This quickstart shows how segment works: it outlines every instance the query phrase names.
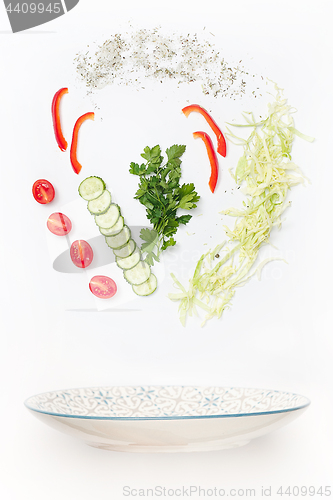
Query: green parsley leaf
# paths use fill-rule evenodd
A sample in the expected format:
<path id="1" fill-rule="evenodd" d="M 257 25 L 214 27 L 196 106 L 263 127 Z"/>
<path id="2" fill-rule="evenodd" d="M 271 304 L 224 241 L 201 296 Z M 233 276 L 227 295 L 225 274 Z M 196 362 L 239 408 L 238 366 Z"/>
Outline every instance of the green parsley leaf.
<path id="1" fill-rule="evenodd" d="M 192 216 L 190 215 L 183 215 L 179 217 L 178 216 L 177 220 L 179 223 L 180 224 L 186 225 L 190 220 Z"/>
<path id="2" fill-rule="evenodd" d="M 159 259 L 154 252 L 151 252 L 147 254 L 144 260 L 148 265 L 152 266 L 154 265 L 154 261 L 158 261 L 159 263 Z"/>
<path id="3" fill-rule="evenodd" d="M 180 185 L 181 171 L 181 158 L 187 147 L 183 145 L 174 145 L 166 150 L 167 160 L 164 164 L 160 146 L 156 145 L 152 148 L 146 147 L 141 155 L 146 161 L 145 165 L 131 162 L 129 172 L 139 176 L 139 185 L 135 196 L 146 208 L 146 214 L 149 221 L 153 225 L 153 229 L 143 229 L 140 234 L 142 241 L 141 249 L 145 256 L 145 260 L 149 265 L 153 265 L 155 261 L 159 261 L 160 254 L 167 248 L 177 243 L 173 237 L 181 224 L 187 224 L 192 216 L 188 215 L 177 216 L 178 209 L 190 210 L 196 207 L 200 197 L 196 191 L 193 183 Z"/>
<path id="4" fill-rule="evenodd" d="M 164 242 L 162 246 L 162 251 L 164 251 L 167 247 L 172 246 L 174 246 L 176 244 L 176 240 L 175 242 L 174 238 L 170 238 L 170 239 Z"/>
<path id="5" fill-rule="evenodd" d="M 142 175 L 145 171 L 146 167 L 145 164 L 142 164 L 140 165 L 136 163 L 132 162 L 130 165 L 130 173 L 131 173 L 135 175 Z"/>
<path id="6" fill-rule="evenodd" d="M 174 145 L 167 149 L 166 152 L 168 157 L 168 161 L 175 159 L 179 159 L 184 153 L 186 149 L 186 146 L 184 145 Z"/>
<path id="7" fill-rule="evenodd" d="M 162 163 L 163 159 L 163 157 L 161 157 L 161 150 L 159 144 L 151 149 L 147 146 L 148 147 L 144 148 L 144 152 L 140 155 L 149 162 L 156 163 Z"/>
<path id="8" fill-rule="evenodd" d="M 150 254 L 158 242 L 159 238 L 158 232 L 154 229 L 143 228 L 140 233 L 140 238 L 146 243 L 142 243 L 141 250 L 146 252 Z"/>
<path id="9" fill-rule="evenodd" d="M 186 195 L 181 198 L 179 206 L 183 209 L 190 210 L 190 209 L 195 207 L 196 206 L 192 201 L 194 195 L 193 194 L 190 194 Z"/>
<path id="10" fill-rule="evenodd" d="M 196 192 L 195 189 L 193 182 L 189 184 L 183 184 L 179 190 L 179 195 L 181 199 L 182 199 L 191 195 L 191 198 L 187 198 L 187 199 L 186 203 L 188 200 L 191 200 L 192 206 L 186 209 L 193 208 L 197 207 L 196 203 L 200 198 Z"/>

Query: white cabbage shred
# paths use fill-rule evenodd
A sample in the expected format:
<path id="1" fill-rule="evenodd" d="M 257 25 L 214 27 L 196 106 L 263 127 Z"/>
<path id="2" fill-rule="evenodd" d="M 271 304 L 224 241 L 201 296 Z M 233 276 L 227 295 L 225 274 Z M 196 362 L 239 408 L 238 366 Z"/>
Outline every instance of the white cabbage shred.
<path id="1" fill-rule="evenodd" d="M 236 127 L 250 127 L 252 131 L 247 140 L 238 137 L 228 129 L 228 136 L 231 141 L 243 146 L 243 154 L 238 163 L 233 177 L 247 198 L 243 209 L 231 208 L 220 212 L 237 218 L 233 230 L 225 227 L 227 240 L 213 249 L 202 255 L 198 262 L 187 290 L 172 273 L 171 275 L 180 293 L 169 293 L 169 299 L 180 302 L 179 307 L 180 319 L 184 327 L 187 315 L 197 314 L 196 306 L 207 312 L 204 323 L 215 316 L 220 318 L 224 310 L 228 307 L 237 287 L 242 286 L 256 274 L 259 279 L 263 266 L 273 259 L 266 259 L 257 266 L 255 264 L 260 248 L 269 242 L 271 231 L 274 226 L 281 227 L 281 215 L 290 204 L 287 200 L 288 191 L 294 186 L 303 183 L 306 179 L 297 165 L 291 161 L 291 150 L 295 135 L 312 142 L 313 138 L 306 136 L 295 129 L 293 117 L 294 110 L 288 105 L 281 89 L 275 86 L 276 94 L 274 102 L 268 105 L 268 117 L 257 123 L 252 113 L 243 113 L 246 124 Z M 216 265 L 216 253 L 219 260 Z"/>

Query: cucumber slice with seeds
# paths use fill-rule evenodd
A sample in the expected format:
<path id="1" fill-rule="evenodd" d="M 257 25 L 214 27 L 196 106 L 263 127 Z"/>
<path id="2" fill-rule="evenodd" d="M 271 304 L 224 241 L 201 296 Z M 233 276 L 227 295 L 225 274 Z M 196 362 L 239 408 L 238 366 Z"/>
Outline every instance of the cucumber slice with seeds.
<path id="1" fill-rule="evenodd" d="M 132 285 L 140 285 L 148 280 L 151 274 L 151 270 L 149 265 L 145 262 L 141 260 L 138 264 L 131 269 L 124 271 L 124 276 L 126 280 L 127 281 Z"/>
<path id="2" fill-rule="evenodd" d="M 97 198 L 102 194 L 106 187 L 104 181 L 100 178 L 95 176 L 91 176 L 82 181 L 78 189 L 80 195 L 84 200 L 89 201 L 93 200 Z"/>
<path id="3" fill-rule="evenodd" d="M 116 264 L 122 269 L 126 270 L 131 269 L 135 266 L 137 265 L 141 258 L 141 253 L 138 247 L 136 250 L 129 256 L 125 258 L 122 258 L 116 257 Z"/>
<path id="4" fill-rule="evenodd" d="M 102 228 L 99 228 L 101 234 L 105 236 L 110 236 L 118 234 L 123 228 L 124 226 L 124 219 L 121 215 L 118 219 L 118 221 L 111 227 L 106 229 Z"/>
<path id="5" fill-rule="evenodd" d="M 121 258 L 125 258 L 129 256 L 134 252 L 136 248 L 136 244 L 134 240 L 132 239 L 130 239 L 125 245 L 119 248 L 115 249 L 113 249 L 113 252 L 115 256 Z"/>
<path id="6" fill-rule="evenodd" d="M 87 207 L 89 211 L 92 215 L 100 215 L 106 213 L 110 206 L 112 201 L 111 197 L 111 193 L 107 190 L 104 190 L 102 194 L 97 198 L 88 202 L 88 206 Z"/>
<path id="7" fill-rule="evenodd" d="M 105 214 L 99 215 L 95 215 L 95 221 L 97 225 L 101 228 L 106 229 L 111 227 L 115 225 L 118 220 L 120 216 L 120 210 L 119 206 L 115 204 L 111 204 L 109 208 L 106 212 Z"/>
<path id="8" fill-rule="evenodd" d="M 105 240 L 107 244 L 110 248 L 115 249 L 122 247 L 128 242 L 131 236 L 131 232 L 129 228 L 125 225 L 123 228 L 117 235 L 113 236 L 106 236 Z"/>
<path id="9" fill-rule="evenodd" d="M 132 285 L 132 288 L 135 293 L 140 296 L 146 296 L 150 295 L 156 290 L 157 286 L 157 280 L 156 276 L 152 273 L 147 281 L 140 285 Z"/>

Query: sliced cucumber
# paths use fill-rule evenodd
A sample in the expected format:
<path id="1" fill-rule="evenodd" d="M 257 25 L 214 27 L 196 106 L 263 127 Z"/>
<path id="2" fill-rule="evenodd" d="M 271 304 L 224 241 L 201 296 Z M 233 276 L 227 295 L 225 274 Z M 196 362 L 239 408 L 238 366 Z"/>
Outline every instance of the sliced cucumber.
<path id="1" fill-rule="evenodd" d="M 141 253 L 139 248 L 135 248 L 137 249 L 129 256 L 125 258 L 122 258 L 116 257 L 116 262 L 118 266 L 122 269 L 127 270 L 132 268 L 137 265 L 141 258 Z"/>
<path id="2" fill-rule="evenodd" d="M 100 215 L 106 213 L 110 206 L 112 201 L 111 197 L 111 193 L 107 190 L 104 190 L 102 194 L 97 198 L 88 202 L 88 206 L 87 207 L 89 211 L 92 215 Z"/>
<path id="3" fill-rule="evenodd" d="M 125 225 L 121 231 L 116 235 L 112 236 L 106 236 L 105 240 L 107 244 L 110 248 L 115 249 L 122 247 L 128 242 L 131 236 L 131 233 L 129 228 Z"/>
<path id="4" fill-rule="evenodd" d="M 88 202 L 88 210 L 93 215 L 101 233 L 105 238 L 107 245 L 112 249 L 115 256 L 117 265 L 123 270 L 124 277 L 128 283 L 132 285 L 133 291 L 140 296 L 146 296 L 151 294 L 156 290 L 157 284 L 157 279 L 151 272 L 150 266 L 145 262 L 141 260 L 141 252 L 136 243 L 131 237 L 131 231 L 124 223 L 119 206 L 113 203 L 111 194 L 106 188 L 104 181 L 99 177 L 95 176 L 91 176 L 82 181 L 78 189 L 80 196 Z"/>
<path id="5" fill-rule="evenodd" d="M 103 234 L 105 236 L 110 236 L 118 234 L 123 228 L 124 226 L 124 219 L 121 215 L 118 219 L 118 221 L 110 228 L 105 229 L 103 228 L 99 228 L 102 235 Z"/>
<path id="6" fill-rule="evenodd" d="M 120 216 L 120 210 L 119 206 L 115 204 L 111 204 L 109 208 L 106 212 L 105 214 L 95 216 L 95 221 L 97 225 L 101 228 L 106 229 L 111 227 L 115 225 L 118 220 Z"/>
<path id="7" fill-rule="evenodd" d="M 121 258 L 125 258 L 129 256 L 134 252 L 136 248 L 136 244 L 134 240 L 130 239 L 125 245 L 119 248 L 115 249 L 113 249 L 113 252 L 115 256 Z"/>
<path id="8" fill-rule="evenodd" d="M 146 296 L 150 295 L 156 290 L 157 286 L 157 279 L 156 277 L 152 272 L 148 280 L 140 285 L 132 285 L 132 288 L 135 293 L 140 296 Z"/>
<path id="9" fill-rule="evenodd" d="M 106 187 L 104 182 L 101 178 L 94 176 L 87 178 L 80 183 L 78 190 L 80 195 L 84 200 L 89 201 L 98 198 L 102 194 Z"/>
<path id="10" fill-rule="evenodd" d="M 151 274 L 151 270 L 149 265 L 145 262 L 141 260 L 138 264 L 131 269 L 127 270 L 124 271 L 124 276 L 126 280 L 127 281 L 132 285 L 140 285 L 148 280 Z"/>

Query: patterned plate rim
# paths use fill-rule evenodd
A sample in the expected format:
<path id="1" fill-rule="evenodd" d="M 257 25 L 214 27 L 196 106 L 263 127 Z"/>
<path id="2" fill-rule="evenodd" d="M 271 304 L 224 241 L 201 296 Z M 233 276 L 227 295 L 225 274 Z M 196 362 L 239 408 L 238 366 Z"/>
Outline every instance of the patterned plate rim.
<path id="1" fill-rule="evenodd" d="M 236 387 L 214 386 L 219 389 L 231 389 L 244 390 L 265 391 L 303 398 L 304 403 L 297 406 L 276 410 L 271 410 L 252 412 L 223 414 L 203 415 L 166 416 L 149 416 L 135 417 L 107 416 L 71 415 L 49 411 L 42 410 L 34 407 L 29 404 L 29 400 L 52 393 L 63 393 L 67 391 L 86 390 L 103 390 L 113 388 L 133 388 L 142 387 L 139 385 L 131 386 L 109 386 L 85 387 L 57 390 L 40 393 L 30 397 L 24 401 L 24 405 L 30 410 L 34 412 L 57 417 L 77 419 L 94 420 L 127 421 L 166 420 L 186 420 L 201 419 L 224 418 L 247 417 L 265 415 L 270 415 L 284 413 L 288 413 L 306 408 L 312 403 L 307 397 L 300 394 L 290 392 L 249 387 Z M 166 385 L 164 386 L 148 386 L 158 388 L 181 388 L 194 387 L 200 389 L 204 389 L 212 386 L 176 386 Z"/>

